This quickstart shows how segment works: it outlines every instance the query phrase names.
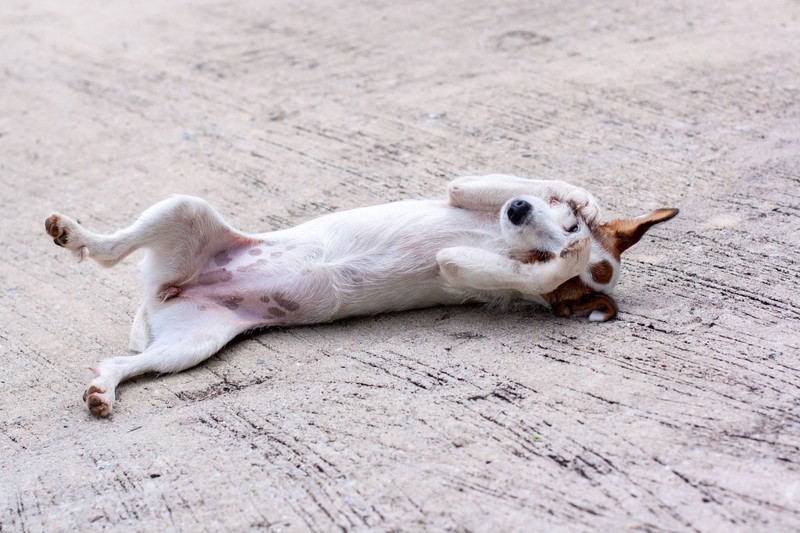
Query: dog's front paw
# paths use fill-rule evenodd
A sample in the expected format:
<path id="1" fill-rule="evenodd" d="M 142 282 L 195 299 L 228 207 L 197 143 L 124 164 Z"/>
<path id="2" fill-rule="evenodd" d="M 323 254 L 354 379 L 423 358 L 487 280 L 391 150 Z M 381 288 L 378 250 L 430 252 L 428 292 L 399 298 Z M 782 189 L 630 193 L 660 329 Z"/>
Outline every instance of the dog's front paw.
<path id="1" fill-rule="evenodd" d="M 572 239 L 566 243 L 560 252 L 559 257 L 565 264 L 565 268 L 569 268 L 577 275 L 583 272 L 588 264 L 591 252 L 591 238 L 588 236 Z"/>
<path id="2" fill-rule="evenodd" d="M 585 220 L 589 227 L 593 227 L 600 222 L 600 207 L 596 200 L 589 192 L 582 188 L 576 187 L 564 196 L 563 200 L 569 204 L 575 212 Z"/>
<path id="3" fill-rule="evenodd" d="M 81 262 L 88 254 L 88 249 L 82 238 L 79 224 L 71 218 L 56 213 L 52 215 L 45 220 L 45 228 L 48 235 L 53 238 L 53 242 L 57 245 L 68 249 L 74 253 Z"/>
<path id="4" fill-rule="evenodd" d="M 83 394 L 83 400 L 90 411 L 95 415 L 102 417 L 108 416 L 111 412 L 113 407 L 113 391 L 109 393 L 109 388 L 100 386 L 92 383 Z"/>

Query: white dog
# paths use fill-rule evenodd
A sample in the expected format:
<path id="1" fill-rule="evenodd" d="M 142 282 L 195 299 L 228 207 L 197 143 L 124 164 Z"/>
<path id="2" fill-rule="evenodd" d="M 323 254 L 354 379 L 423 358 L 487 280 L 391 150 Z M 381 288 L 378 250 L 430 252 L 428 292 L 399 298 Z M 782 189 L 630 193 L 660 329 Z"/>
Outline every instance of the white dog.
<path id="1" fill-rule="evenodd" d="M 241 332 L 271 325 L 295 325 L 325 322 L 352 316 L 468 302 L 504 303 L 521 297 L 549 304 L 557 315 L 589 314 L 590 320 L 603 321 L 616 315 L 616 306 L 607 294 L 618 280 L 620 252 L 636 242 L 651 225 L 674 216 L 678 210 L 659 210 L 643 218 L 599 224 L 599 209 L 593 197 L 583 189 L 563 182 L 526 180 L 508 175 L 458 178 L 449 185 L 449 200 L 410 200 L 330 214 L 289 229 L 261 234 L 247 234 L 234 229 L 203 199 L 176 195 L 149 208 L 129 227 L 107 236 L 89 232 L 69 217 L 55 214 L 46 219 L 45 228 L 56 244 L 72 250 L 81 260 L 88 257 L 109 268 L 140 247 L 146 250 L 142 270 L 145 296 L 133 323 L 130 347 L 141 354 L 108 358 L 92 369 L 95 375 L 83 397 L 92 413 L 102 416 L 110 414 L 119 382 L 145 372 L 178 372 L 203 362 Z"/>

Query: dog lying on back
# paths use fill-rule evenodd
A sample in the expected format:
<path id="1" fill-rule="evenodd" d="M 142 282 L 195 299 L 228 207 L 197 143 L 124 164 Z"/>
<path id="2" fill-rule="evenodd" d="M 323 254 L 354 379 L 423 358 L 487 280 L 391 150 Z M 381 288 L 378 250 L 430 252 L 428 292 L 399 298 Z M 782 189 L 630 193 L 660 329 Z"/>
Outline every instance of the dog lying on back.
<path id="1" fill-rule="evenodd" d="M 545 303 L 559 316 L 588 315 L 593 322 L 614 318 L 617 309 L 609 293 L 618 280 L 620 253 L 637 242 L 652 225 L 676 216 L 678 209 L 661 209 L 642 217 L 600 223 L 598 202 L 584 189 L 559 181 L 537 181 L 502 175 L 458 178 L 449 184 L 448 200 L 409 200 L 329 214 L 289 229 L 252 235 L 232 228 L 205 200 L 179 195 L 150 207 L 129 227 L 107 236 L 89 232 L 69 217 L 55 213 L 45 221 L 46 230 L 57 245 L 70 249 L 81 259 L 89 257 L 109 268 L 140 247 L 145 250 L 142 271 L 145 296 L 133 322 L 130 346 L 138 355 L 110 357 L 92 369 L 95 376 L 83 396 L 92 413 L 104 417 L 112 411 L 116 387 L 121 381 L 146 372 L 177 372 L 196 365 L 217 352 L 236 335 L 254 328 L 319 323 L 347 317 L 466 302 L 506 303 L 519 298 Z"/>

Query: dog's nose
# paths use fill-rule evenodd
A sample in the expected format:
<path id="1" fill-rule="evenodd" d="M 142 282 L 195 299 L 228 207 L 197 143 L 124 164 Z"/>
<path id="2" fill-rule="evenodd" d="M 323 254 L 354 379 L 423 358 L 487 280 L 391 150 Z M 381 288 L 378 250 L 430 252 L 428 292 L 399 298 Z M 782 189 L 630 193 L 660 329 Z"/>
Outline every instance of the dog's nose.
<path id="1" fill-rule="evenodd" d="M 532 205 L 528 202 L 523 200 L 517 200 L 510 204 L 507 211 L 507 215 L 512 224 L 519 225 L 524 219 L 531 209 Z"/>

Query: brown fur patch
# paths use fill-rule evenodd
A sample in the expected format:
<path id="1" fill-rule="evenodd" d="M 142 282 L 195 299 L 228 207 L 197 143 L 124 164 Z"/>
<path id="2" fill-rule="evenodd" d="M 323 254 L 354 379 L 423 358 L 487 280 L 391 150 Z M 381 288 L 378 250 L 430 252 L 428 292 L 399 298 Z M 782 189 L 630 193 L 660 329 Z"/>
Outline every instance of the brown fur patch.
<path id="1" fill-rule="evenodd" d="M 609 295 L 592 290 L 578 276 L 567 281 L 550 293 L 540 296 L 550 304 L 553 314 L 558 316 L 587 315 L 595 311 L 601 312 L 603 320 L 609 320 L 617 315 L 616 303 Z M 592 237 L 597 244 L 607 251 L 618 261 L 625 250 L 637 243 L 652 226 L 670 219 L 678 214 L 678 209 L 658 209 L 645 216 L 631 219 L 615 219 L 592 228 Z M 604 260 L 589 266 L 589 271 L 593 280 L 600 284 L 608 284 L 613 278 L 614 271 L 611 262 Z M 567 250 L 566 246 L 562 251 L 562 257 Z"/>
<path id="2" fill-rule="evenodd" d="M 273 258 L 278 258 L 284 253 L 281 251 L 274 251 L 276 252 L 273 252 L 269 255 Z"/>
<path id="3" fill-rule="evenodd" d="M 611 280 L 613 276 L 613 267 L 607 260 L 603 260 L 590 266 L 590 271 L 592 279 L 599 284 L 608 284 Z"/>
<path id="4" fill-rule="evenodd" d="M 575 315 L 586 315 L 596 310 L 603 311 L 605 321 L 617 315 L 616 306 L 613 299 L 606 294 L 593 291 L 578 277 L 574 277 L 561 285 L 553 292 L 541 296 L 548 302 L 554 315 L 564 317 L 569 317 Z"/>
<path id="5" fill-rule="evenodd" d="M 584 316 L 588 315 L 596 311 L 600 311 L 603 316 L 602 322 L 609 320 L 617 315 L 617 309 L 614 300 L 608 295 L 601 293 L 594 293 L 585 296 L 577 301 L 571 303 L 571 311 L 573 315 Z"/>
<path id="6" fill-rule="evenodd" d="M 679 213 L 678 209 L 664 209 L 656 210 L 647 215 L 631 219 L 615 219 L 602 224 L 593 230 L 593 237 L 602 247 L 610 252 L 615 259 L 619 261 L 622 253 L 638 242 L 647 231 L 654 225 L 671 219 Z"/>
<path id="7" fill-rule="evenodd" d="M 250 255 L 255 256 L 261 255 L 263 252 L 264 251 L 260 248 L 253 248 L 248 251 L 249 256 Z"/>

